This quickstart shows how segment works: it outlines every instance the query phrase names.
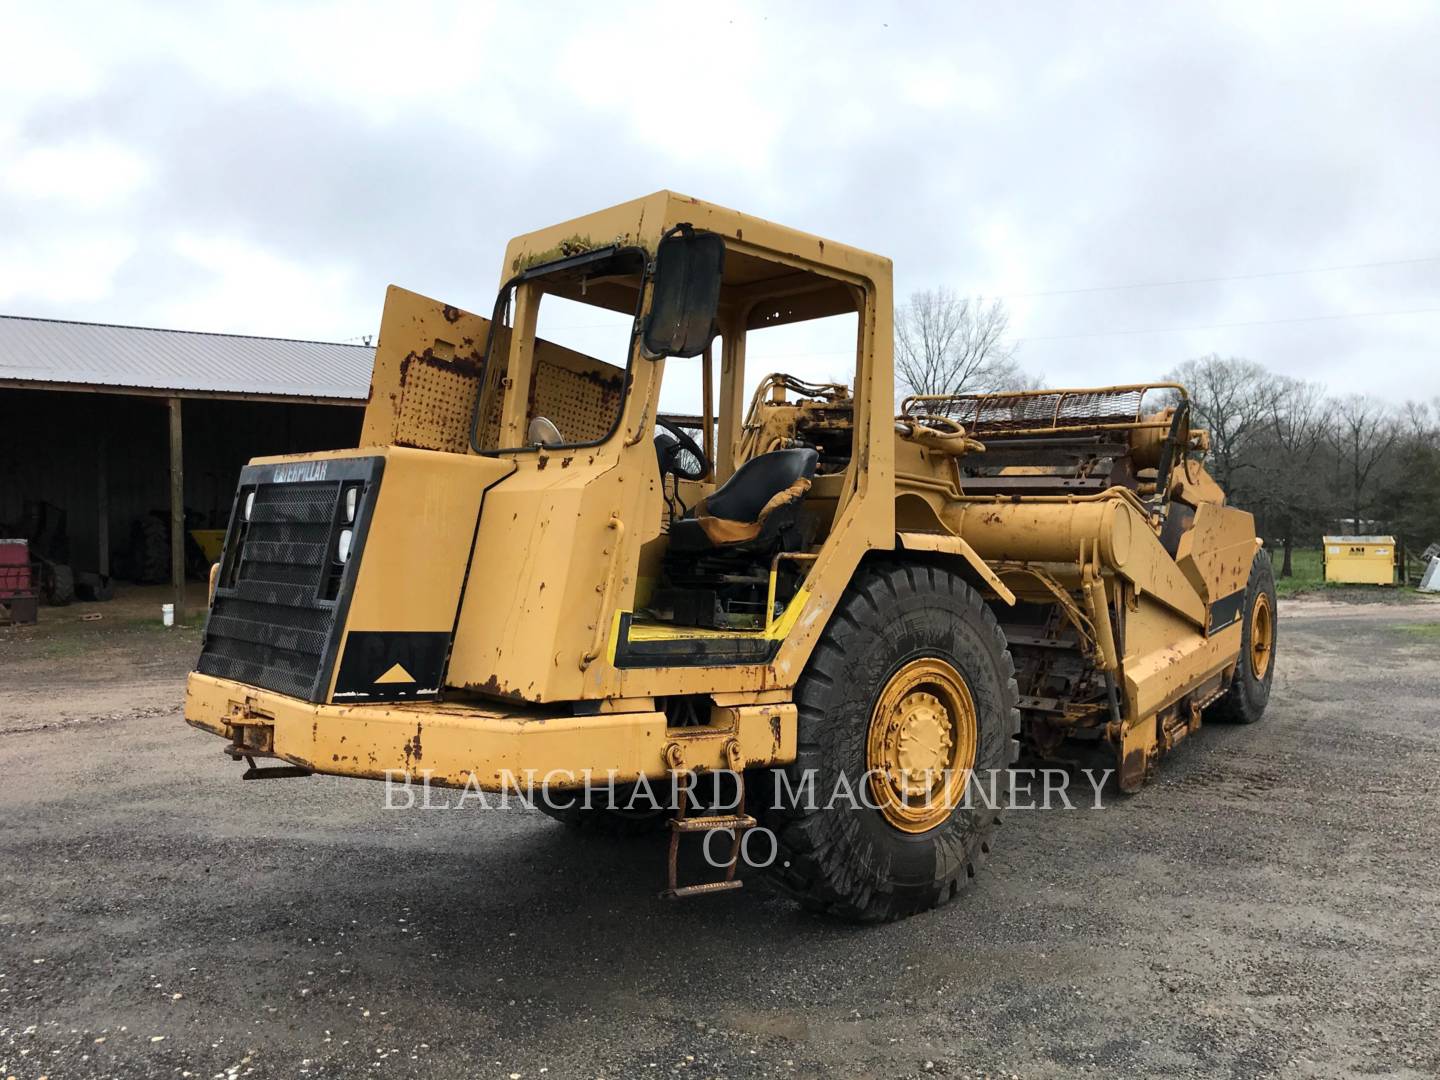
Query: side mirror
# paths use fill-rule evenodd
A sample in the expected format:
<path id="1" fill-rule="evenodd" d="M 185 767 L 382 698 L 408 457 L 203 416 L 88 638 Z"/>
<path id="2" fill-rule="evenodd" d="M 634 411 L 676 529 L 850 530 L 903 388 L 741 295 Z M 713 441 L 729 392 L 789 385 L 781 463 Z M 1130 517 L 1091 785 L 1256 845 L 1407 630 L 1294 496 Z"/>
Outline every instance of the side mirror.
<path id="1" fill-rule="evenodd" d="M 686 224 L 666 234 L 659 243 L 656 257 L 651 310 L 644 324 L 641 339 L 642 352 L 647 358 L 700 356 L 713 338 L 723 272 L 725 247 L 723 237 L 713 233 L 697 233 Z"/>

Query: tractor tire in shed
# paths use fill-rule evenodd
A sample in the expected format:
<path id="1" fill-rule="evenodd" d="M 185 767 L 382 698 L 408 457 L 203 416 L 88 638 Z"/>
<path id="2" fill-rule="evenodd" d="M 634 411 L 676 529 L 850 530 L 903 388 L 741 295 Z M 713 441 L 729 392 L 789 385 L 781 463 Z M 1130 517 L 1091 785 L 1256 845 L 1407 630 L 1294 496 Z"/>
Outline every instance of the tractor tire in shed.
<path id="1" fill-rule="evenodd" d="M 170 554 L 167 524 L 154 514 L 147 514 L 136 522 L 132 529 L 133 566 L 137 583 L 156 584 L 168 581 L 170 577 Z"/>
<path id="2" fill-rule="evenodd" d="M 53 606 L 66 606 L 75 600 L 75 586 L 73 570 L 68 564 L 52 563 L 49 568 L 49 589 L 46 596 L 47 603 Z"/>

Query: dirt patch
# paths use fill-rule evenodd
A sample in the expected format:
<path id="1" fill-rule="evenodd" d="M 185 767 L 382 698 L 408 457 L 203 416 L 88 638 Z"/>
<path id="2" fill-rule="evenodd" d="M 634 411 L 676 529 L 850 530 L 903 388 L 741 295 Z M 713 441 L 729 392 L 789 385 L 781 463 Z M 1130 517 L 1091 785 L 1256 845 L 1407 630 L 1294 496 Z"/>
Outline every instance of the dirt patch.
<path id="1" fill-rule="evenodd" d="M 1318 591 L 1302 593 L 1278 600 L 1282 615 L 1305 617 L 1323 617 L 1337 615 L 1349 618 L 1367 618 L 1385 620 L 1408 618 L 1413 609 L 1419 618 L 1440 616 L 1440 594 L 1426 594 L 1413 591 L 1350 589 L 1332 588 Z M 1403 613 L 1396 612 L 1398 607 L 1404 609 Z"/>
<path id="2" fill-rule="evenodd" d="M 161 605 L 173 599 L 168 587 L 123 588 L 113 601 L 41 608 L 36 624 L 0 627 L 0 667 L 5 672 L 3 693 L 0 697 L 0 734 L 50 726 L 159 715 L 180 709 L 183 697 L 183 680 L 198 655 L 205 600 L 204 588 L 192 588 L 187 596 L 190 614 L 184 624 L 166 628 L 161 622 Z"/>
<path id="3" fill-rule="evenodd" d="M 530 810 L 386 810 L 383 785 L 329 778 L 244 782 L 216 738 L 183 726 L 177 707 L 195 638 L 124 626 L 79 656 L 6 653 L 0 716 L 22 708 L 47 726 L 0 736 L 0 1077 L 525 1077 L 1156 1077 L 1432 1077 L 1440 1073 L 1440 817 L 1433 813 L 1440 770 L 1440 665 L 1427 627 L 1440 625 L 1440 606 L 1346 604 L 1327 599 L 1282 601 L 1275 695 L 1261 724 L 1207 727 L 1183 743 L 1147 788 L 1101 809 L 1011 814 L 975 887 L 950 907 L 897 924 L 859 929 L 808 916 L 751 880 L 742 892 L 679 904 L 660 902 L 664 842 L 581 840 Z"/>
<path id="4" fill-rule="evenodd" d="M 1433 603 L 1440 601 L 1440 594 L 1423 593 L 1411 586 L 1341 586 L 1320 584 L 1287 594 L 1281 593 L 1282 602 L 1322 603 L 1334 603 L 1352 606 L 1388 606 Z"/>

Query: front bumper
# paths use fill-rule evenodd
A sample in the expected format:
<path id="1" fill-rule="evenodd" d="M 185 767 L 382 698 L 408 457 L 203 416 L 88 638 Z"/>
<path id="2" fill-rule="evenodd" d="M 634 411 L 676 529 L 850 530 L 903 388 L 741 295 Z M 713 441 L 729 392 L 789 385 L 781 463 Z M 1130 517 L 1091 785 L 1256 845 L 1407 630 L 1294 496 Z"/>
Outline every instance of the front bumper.
<path id="1" fill-rule="evenodd" d="M 794 704 L 752 704 L 713 708 L 709 725 L 670 729 L 662 711 L 613 712 L 582 716 L 469 703 L 416 702 L 348 706 L 311 703 L 225 679 L 192 672 L 187 685 L 185 720 L 194 727 L 225 737 L 239 753 L 278 758 L 319 773 L 375 779 L 408 775 L 434 785 L 500 791 L 544 782 L 559 789 L 663 777 L 675 769 L 701 770 L 786 764 L 795 758 L 796 712 Z"/>

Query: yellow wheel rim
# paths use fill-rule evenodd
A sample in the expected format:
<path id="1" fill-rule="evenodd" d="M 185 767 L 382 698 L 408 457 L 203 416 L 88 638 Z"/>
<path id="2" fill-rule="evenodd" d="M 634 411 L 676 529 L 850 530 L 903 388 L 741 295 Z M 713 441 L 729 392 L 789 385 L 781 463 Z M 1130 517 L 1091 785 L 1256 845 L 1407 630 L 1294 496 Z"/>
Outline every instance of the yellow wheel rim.
<path id="1" fill-rule="evenodd" d="M 872 716 L 867 737 L 866 758 L 870 790 L 875 804 L 890 824 L 907 833 L 923 833 L 945 822 L 960 801 L 977 757 L 978 725 L 974 701 L 962 676 L 947 662 L 934 658 L 911 660 L 892 676 L 880 694 Z"/>
<path id="2" fill-rule="evenodd" d="M 1268 672 L 1273 653 L 1274 633 L 1274 618 L 1268 594 L 1260 593 L 1257 597 L 1251 613 L 1250 636 L 1250 664 L 1255 679 L 1263 679 Z"/>

